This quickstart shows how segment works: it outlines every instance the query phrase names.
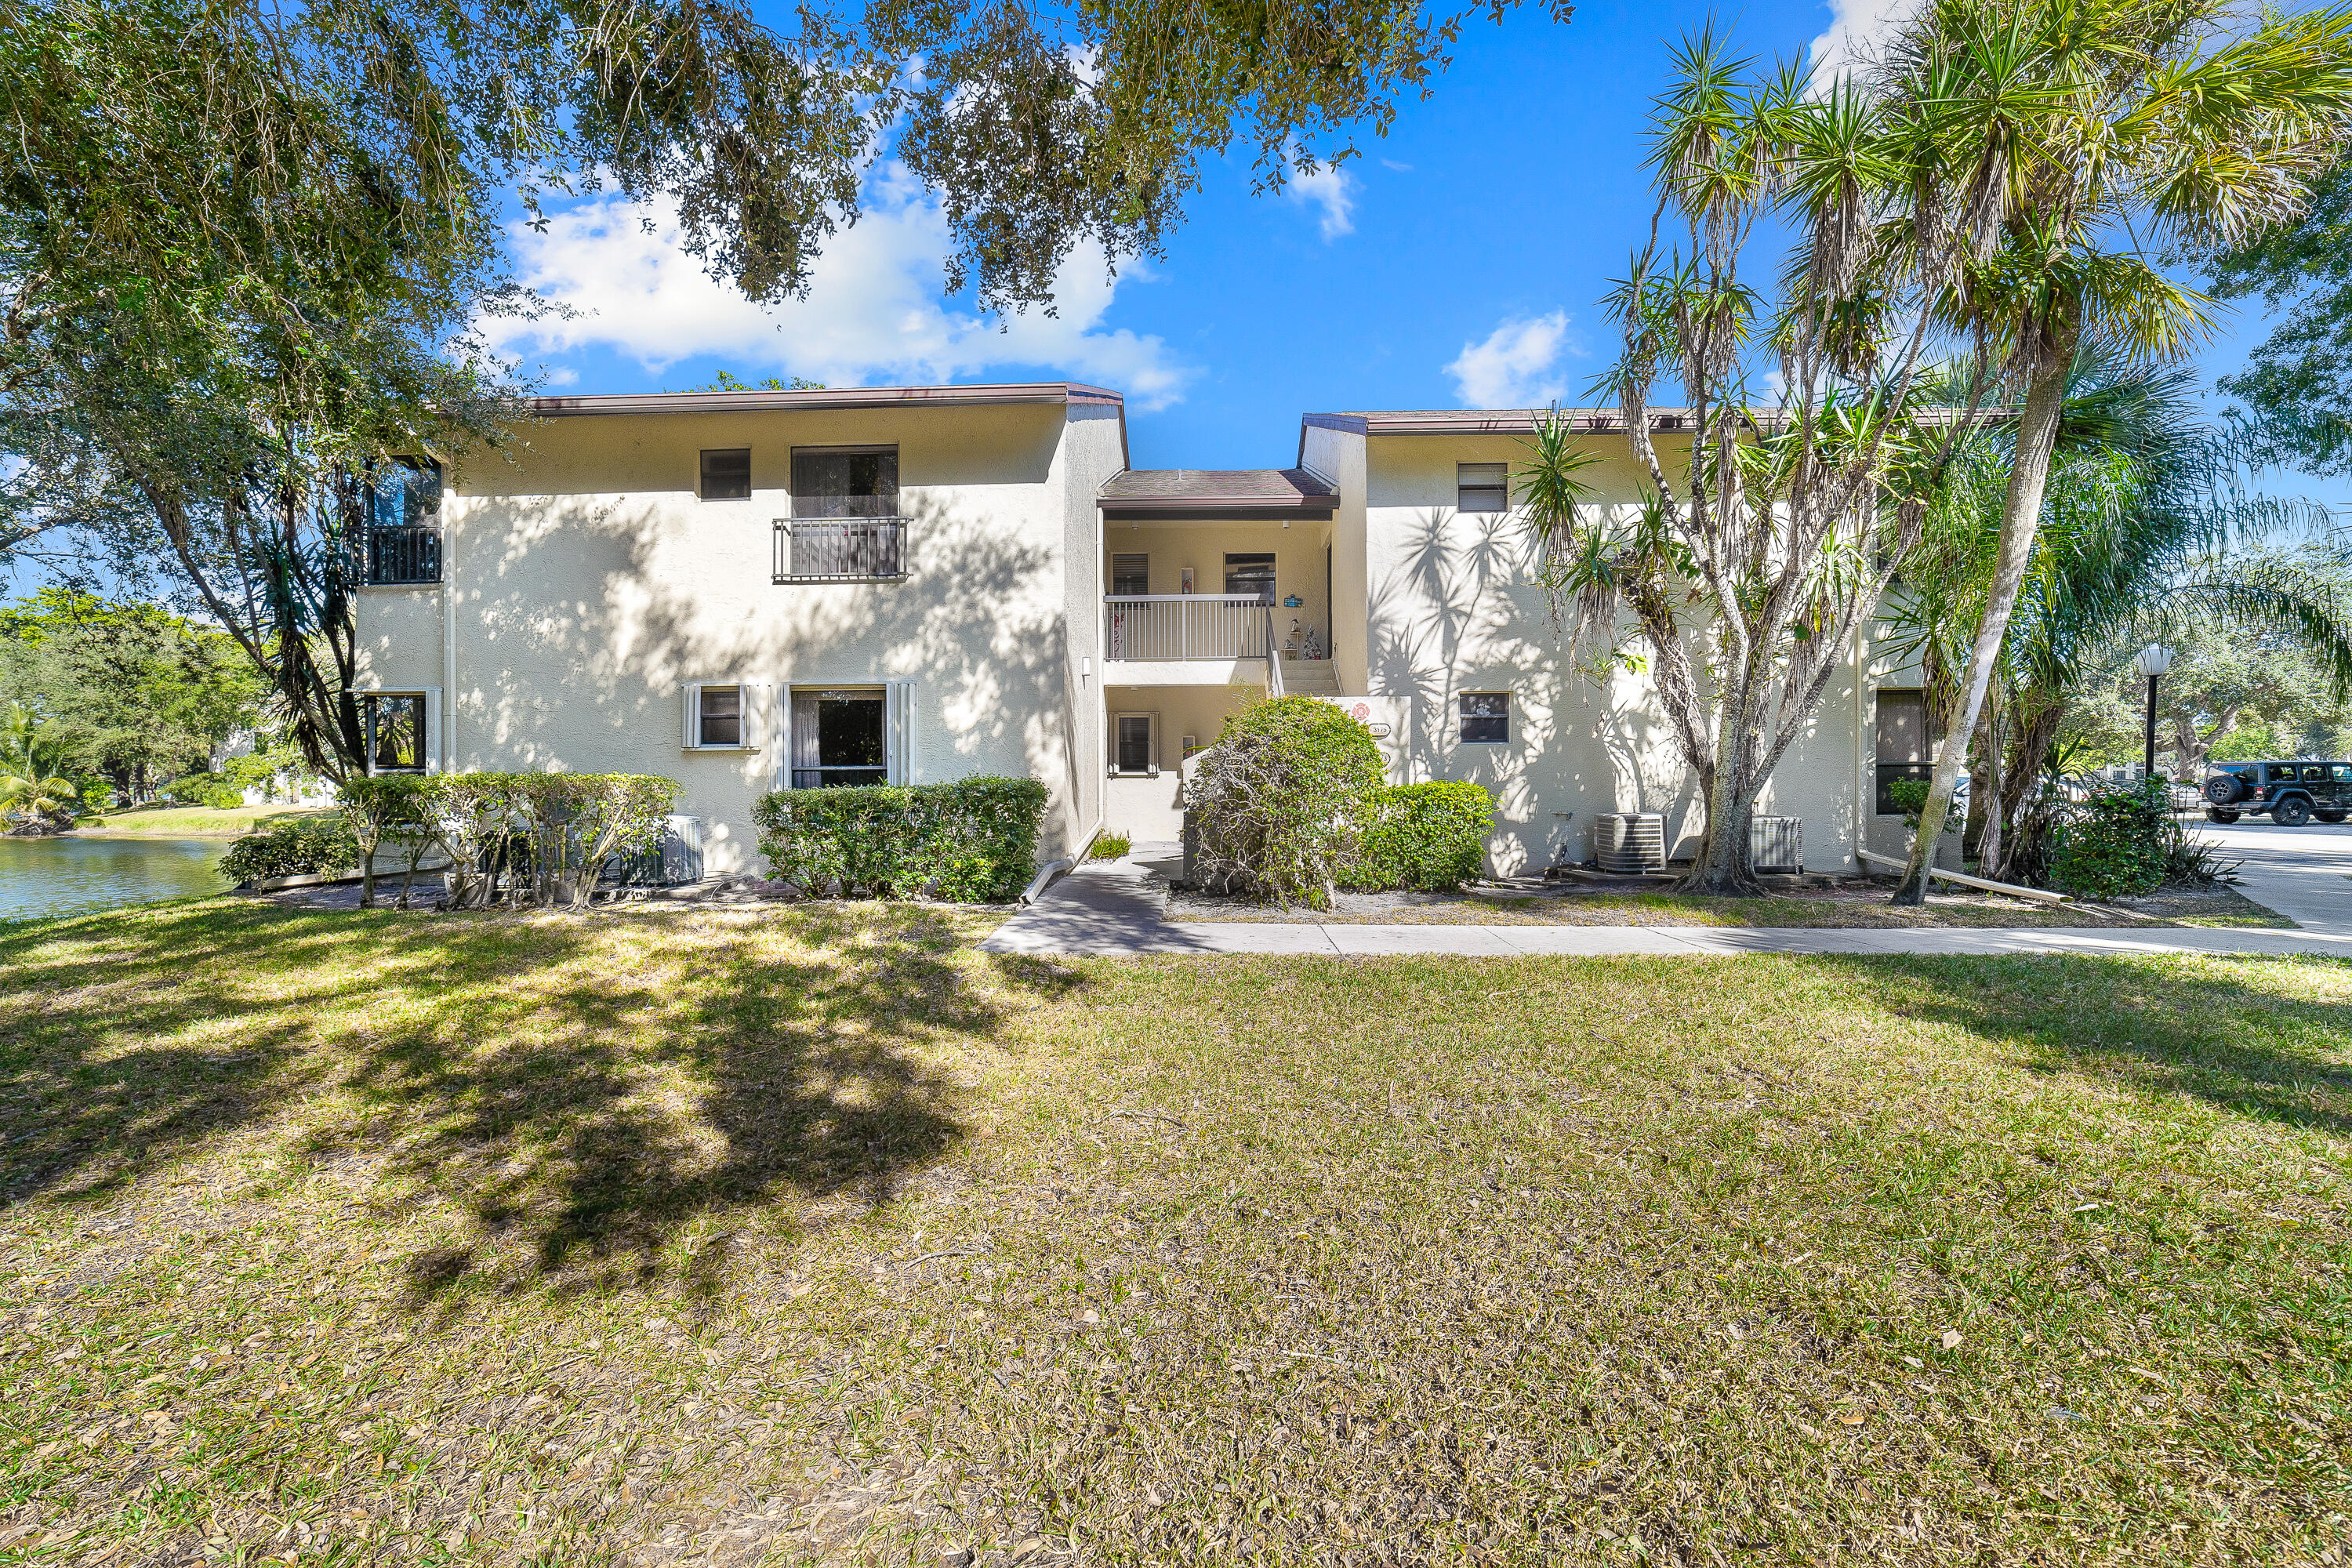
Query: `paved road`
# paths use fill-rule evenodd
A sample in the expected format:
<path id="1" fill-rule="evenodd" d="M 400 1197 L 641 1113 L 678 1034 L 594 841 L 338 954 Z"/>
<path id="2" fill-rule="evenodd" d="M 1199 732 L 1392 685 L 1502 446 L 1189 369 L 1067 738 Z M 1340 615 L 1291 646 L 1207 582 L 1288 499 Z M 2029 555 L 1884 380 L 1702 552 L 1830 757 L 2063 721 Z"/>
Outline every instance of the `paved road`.
<path id="1" fill-rule="evenodd" d="M 2247 855 L 2248 894 L 2297 919 L 2280 900 L 2294 902 L 2312 917 L 2298 931 L 2160 928 L 2138 931 L 2105 928 L 1821 930 L 1790 928 L 1486 926 L 1167 922 L 1164 891 L 1131 861 L 1089 864 L 1063 879 L 982 943 L 986 952 L 1107 956 L 1244 953 L 1345 955 L 1440 953 L 1460 956 L 1797 953 L 1926 953 L 2315 952 L 2352 958 L 2352 884 L 2299 845 L 2262 846 L 2259 855 L 2237 848 L 2232 837 L 2231 853 Z M 2338 830 L 2332 847 L 2352 869 L 2352 831 Z M 2313 830 L 2273 830 L 2282 841 Z"/>
<path id="2" fill-rule="evenodd" d="M 2221 844 L 2229 855 L 2242 858 L 2238 885 L 2247 896 L 2289 918 L 2308 931 L 2352 938 L 2352 824 L 2330 826 L 2314 823 L 2296 828 L 2278 827 L 2263 819 L 2248 819 L 2229 826 L 2200 823 L 2196 830 Z"/>

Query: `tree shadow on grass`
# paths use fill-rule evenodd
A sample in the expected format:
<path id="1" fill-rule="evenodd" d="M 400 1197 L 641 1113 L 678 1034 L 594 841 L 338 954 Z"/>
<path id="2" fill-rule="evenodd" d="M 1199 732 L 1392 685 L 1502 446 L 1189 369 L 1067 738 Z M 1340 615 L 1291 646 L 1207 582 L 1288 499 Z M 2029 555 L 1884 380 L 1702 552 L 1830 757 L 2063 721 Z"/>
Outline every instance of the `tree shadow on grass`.
<path id="1" fill-rule="evenodd" d="M 409 1288 L 427 1299 L 478 1274 L 480 1252 L 526 1250 L 540 1273 L 610 1285 L 646 1280 L 662 1272 L 664 1251 L 690 1220 L 798 1200 L 761 1224 L 794 1230 L 808 1213 L 870 1210 L 961 1140 L 955 1087 L 923 1059 L 926 1046 L 981 1045 L 1002 1033 L 1008 989 L 1051 994 L 1078 983 L 1072 971 L 974 965 L 951 921 L 920 907 L 803 912 L 691 929 L 661 914 L 540 921 L 310 914 L 205 905 L 80 931 L 0 936 L 0 963 L 23 984 L 32 1026 L 0 1026 L 0 1078 L 15 1094 L 1 1113 L 0 1191 L 97 1200 L 225 1135 L 290 1113 L 310 1163 L 362 1162 L 373 1173 L 366 1199 L 386 1215 L 454 1208 L 471 1216 L 478 1245 L 437 1247 L 409 1260 Z M 715 1279 L 724 1250 L 705 1247 L 688 1268 Z M 293 1101 L 332 1096 L 335 1113 L 306 1117 Z M 17 1126 L 32 1100 L 47 1119 Z"/>
<path id="2" fill-rule="evenodd" d="M 2029 1070 L 2088 1072 L 2152 1092 L 2184 1094 L 2235 1113 L 2340 1137 L 2352 1136 L 2352 1004 L 2298 995 L 2288 979 L 2294 968 L 2311 964 L 2344 973 L 2346 960 L 2234 956 L 2220 970 L 2190 971 L 2166 959 L 2067 955 L 1987 959 L 1823 957 L 1816 962 L 1848 968 L 1868 978 L 1879 1005 L 1902 1016 L 1958 1025 L 1978 1037 L 2020 1053 Z M 2053 965 L 2063 978 L 2051 984 Z"/>

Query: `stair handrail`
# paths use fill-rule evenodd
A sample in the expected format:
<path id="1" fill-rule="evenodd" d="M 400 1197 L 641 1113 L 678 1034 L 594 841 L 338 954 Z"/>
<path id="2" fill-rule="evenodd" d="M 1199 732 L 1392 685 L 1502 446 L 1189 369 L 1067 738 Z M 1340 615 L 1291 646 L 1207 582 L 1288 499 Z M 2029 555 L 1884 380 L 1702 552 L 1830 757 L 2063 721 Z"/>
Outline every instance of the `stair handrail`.
<path id="1" fill-rule="evenodd" d="M 1267 605 L 1263 612 L 1268 676 L 1267 681 L 1269 697 L 1278 699 L 1286 695 L 1282 671 L 1280 651 L 1275 637 L 1273 607 Z"/>

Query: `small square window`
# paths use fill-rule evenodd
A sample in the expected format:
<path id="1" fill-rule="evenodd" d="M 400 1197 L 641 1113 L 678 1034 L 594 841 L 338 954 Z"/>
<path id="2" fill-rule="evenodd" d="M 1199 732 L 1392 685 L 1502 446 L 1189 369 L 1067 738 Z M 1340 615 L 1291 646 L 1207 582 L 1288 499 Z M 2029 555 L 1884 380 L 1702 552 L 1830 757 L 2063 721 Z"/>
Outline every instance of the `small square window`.
<path id="1" fill-rule="evenodd" d="M 1509 739 L 1509 698 L 1507 693 L 1465 693 L 1459 697 L 1460 732 L 1459 739 L 1464 743 L 1507 742 Z"/>
<path id="2" fill-rule="evenodd" d="M 705 499 L 746 499 L 751 495 L 750 452 L 747 448 L 704 450 L 700 453 L 700 498 Z"/>
<path id="3" fill-rule="evenodd" d="M 1462 463 L 1457 465 L 1458 510 L 1464 512 L 1501 512 L 1508 510 L 1507 464 L 1498 463 Z"/>
<path id="4" fill-rule="evenodd" d="M 743 742 L 742 689 L 739 686 L 703 686 L 698 692 L 698 745 L 705 747 L 740 747 Z"/>

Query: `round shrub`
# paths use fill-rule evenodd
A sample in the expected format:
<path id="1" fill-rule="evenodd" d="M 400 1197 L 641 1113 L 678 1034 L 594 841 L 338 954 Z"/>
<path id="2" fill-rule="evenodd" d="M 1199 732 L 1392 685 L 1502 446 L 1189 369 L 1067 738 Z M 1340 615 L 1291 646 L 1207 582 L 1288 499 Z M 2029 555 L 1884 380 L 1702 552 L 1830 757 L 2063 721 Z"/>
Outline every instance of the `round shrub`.
<path id="1" fill-rule="evenodd" d="M 1348 886 L 1363 889 L 1451 891 L 1484 872 L 1494 813 L 1492 798 L 1482 785 L 1467 781 L 1439 781 L 1388 787 L 1381 790 L 1360 861 L 1343 879 Z"/>
<path id="2" fill-rule="evenodd" d="M 2049 879 L 2060 891 L 2103 900 L 2151 893 L 2165 879 L 2175 826 L 2171 817 L 2168 785 L 2159 778 L 2137 784 L 2103 788 L 2072 808 L 2054 828 Z"/>
<path id="3" fill-rule="evenodd" d="M 1196 837 L 1196 866 L 1209 885 L 1317 909 L 1328 908 L 1339 880 L 1360 858 L 1383 784 L 1384 765 L 1370 730 L 1332 704 L 1304 696 L 1259 700 L 1229 719 L 1216 744 L 1199 757 L 1184 799 Z"/>

